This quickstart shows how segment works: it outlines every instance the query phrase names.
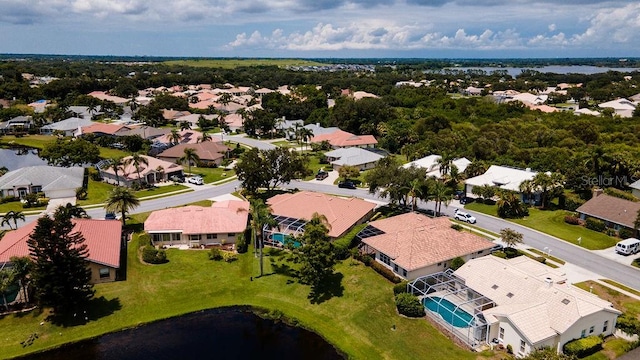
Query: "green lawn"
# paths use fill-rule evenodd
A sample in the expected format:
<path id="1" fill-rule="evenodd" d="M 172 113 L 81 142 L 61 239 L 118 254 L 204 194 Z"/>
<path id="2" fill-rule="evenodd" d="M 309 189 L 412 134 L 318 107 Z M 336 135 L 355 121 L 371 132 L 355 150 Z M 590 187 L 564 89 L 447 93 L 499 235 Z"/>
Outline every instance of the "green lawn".
<path id="1" fill-rule="evenodd" d="M 305 154 L 309 154 L 308 159 L 309 159 L 308 168 L 312 171 L 312 175 L 308 176 L 303 179 L 307 181 L 315 178 L 315 176 L 320 169 L 323 169 L 327 171 L 331 169 L 332 168 L 331 164 L 321 164 L 319 159 L 317 155 L 317 153 L 309 152 L 305 152 Z"/>
<path id="2" fill-rule="evenodd" d="M 530 215 L 522 219 L 509 219 L 509 221 L 537 230 L 590 250 L 597 250 L 609 248 L 615 245 L 619 239 L 607 235 L 603 233 L 597 232 L 578 225 L 571 225 L 564 222 L 564 216 L 573 213 L 559 209 L 554 211 L 548 210 L 530 209 Z M 478 202 L 473 202 L 465 206 L 466 209 L 476 211 L 497 217 L 497 205 L 488 205 Z M 581 243 L 578 245 L 578 238 L 581 238 Z"/>
<path id="3" fill-rule="evenodd" d="M 104 203 L 108 197 L 109 194 L 115 186 L 104 182 L 96 181 L 89 179 L 88 190 L 88 196 L 86 200 L 79 200 L 77 205 L 83 206 Z M 176 184 L 163 186 L 145 190 L 136 191 L 135 194 L 138 198 L 164 194 L 175 191 L 189 189 L 187 186 Z"/>
<path id="4" fill-rule="evenodd" d="M 41 149 L 48 143 L 55 141 L 56 137 L 48 135 L 28 135 L 23 137 L 5 136 L 0 140 L 0 145 L 9 146 L 14 145 L 21 145 Z M 130 156 L 130 153 L 122 150 L 104 147 L 99 147 L 101 158 L 122 157 Z"/>
<path id="5" fill-rule="evenodd" d="M 229 178 L 235 175 L 234 169 L 226 170 L 220 167 L 216 168 L 192 167 L 190 171 L 194 174 L 201 175 L 205 183 L 210 183 L 215 182 Z M 187 169 L 189 169 L 185 168 L 185 173 Z"/>
<path id="6" fill-rule="evenodd" d="M 238 261 L 231 263 L 209 261 L 206 251 L 192 250 L 188 251 L 172 249 L 167 251 L 169 262 L 162 265 L 145 265 L 138 262 L 136 237 L 128 250 L 128 272 L 126 281 L 97 285 L 95 297 L 117 309 L 111 313 L 81 326 L 60 327 L 47 322 L 40 326 L 46 315 L 37 311 L 19 316 L 10 315 L 0 319 L 0 327 L 3 331 L 0 346 L 1 357 L 12 357 L 148 322 L 209 308 L 236 305 L 249 305 L 282 312 L 287 317 L 294 318 L 303 326 L 316 332 L 354 359 L 477 359 L 479 355 L 455 345 L 424 319 L 409 319 L 398 316 L 393 303 L 392 284 L 370 269 L 361 264 L 355 265 L 349 259 L 335 267 L 341 278 L 341 289 L 336 290 L 336 295 L 313 305 L 308 298 L 309 287 L 299 284 L 286 275 L 274 274 L 269 257 L 265 261 L 266 276 L 257 279 L 259 265 L 251 250 L 238 256 Z M 20 343 L 36 332 L 39 336 L 31 346 L 23 348 Z M 142 221 L 144 216 L 134 215 L 132 221 Z"/>

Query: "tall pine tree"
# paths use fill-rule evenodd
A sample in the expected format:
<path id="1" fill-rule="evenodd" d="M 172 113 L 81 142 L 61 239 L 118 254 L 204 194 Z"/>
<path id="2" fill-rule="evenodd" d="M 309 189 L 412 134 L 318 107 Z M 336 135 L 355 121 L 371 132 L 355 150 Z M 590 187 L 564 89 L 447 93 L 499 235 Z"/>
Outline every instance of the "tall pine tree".
<path id="1" fill-rule="evenodd" d="M 73 232 L 74 226 L 70 212 L 58 209 L 52 217 L 46 216 L 40 218 L 27 243 L 34 263 L 31 275 L 35 291 L 36 299 L 42 307 L 51 307 L 56 315 L 64 315 L 77 311 L 93 297 L 94 293 L 93 287 L 90 283 L 91 277 L 91 272 L 86 263 L 88 251 L 84 238 L 81 233 Z"/>

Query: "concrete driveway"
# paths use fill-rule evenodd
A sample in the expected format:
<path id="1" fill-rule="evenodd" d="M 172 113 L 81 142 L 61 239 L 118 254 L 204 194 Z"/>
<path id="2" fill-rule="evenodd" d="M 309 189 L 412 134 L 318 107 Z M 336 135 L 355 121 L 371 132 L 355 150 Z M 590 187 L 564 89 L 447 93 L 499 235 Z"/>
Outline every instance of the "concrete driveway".
<path id="1" fill-rule="evenodd" d="M 601 256 L 625 265 L 630 265 L 636 258 L 640 257 L 640 254 L 630 255 L 626 256 L 621 254 L 616 253 L 615 247 L 616 246 L 601 250 L 592 250 L 592 252 Z"/>
<path id="2" fill-rule="evenodd" d="M 339 175 L 338 171 L 333 170 L 329 171 L 325 170 L 328 174 L 328 177 L 322 180 L 318 180 L 314 179 L 307 181 L 309 182 L 318 184 L 333 185 L 336 180 L 338 179 Z"/>

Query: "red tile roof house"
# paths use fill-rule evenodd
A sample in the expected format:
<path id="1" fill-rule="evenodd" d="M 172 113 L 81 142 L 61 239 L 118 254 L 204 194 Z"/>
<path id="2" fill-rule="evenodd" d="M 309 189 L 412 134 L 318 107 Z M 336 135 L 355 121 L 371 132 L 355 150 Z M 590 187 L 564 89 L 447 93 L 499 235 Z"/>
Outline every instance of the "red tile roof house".
<path id="1" fill-rule="evenodd" d="M 640 202 L 635 202 L 607 195 L 594 192 L 594 197 L 582 205 L 575 211 L 579 213 L 581 219 L 594 218 L 604 221 L 607 227 L 619 230 L 623 228 L 627 228 L 632 230 L 635 228 L 634 223 L 640 208 Z"/>
<path id="2" fill-rule="evenodd" d="M 153 244 L 159 246 L 172 246 L 188 248 L 200 247 L 206 245 L 229 244 L 235 244 L 238 235 L 246 229 L 249 211 L 249 203 L 244 201 L 229 200 L 213 203 L 211 207 L 189 206 L 161 210 L 152 212 L 144 224 L 144 230 L 150 234 Z"/>
<path id="3" fill-rule="evenodd" d="M 174 162 L 170 162 L 143 155 L 141 157 L 146 159 L 149 164 L 140 164 L 139 171 L 141 181 L 151 184 L 167 181 L 173 176 L 183 177 L 183 167 Z M 113 184 L 119 183 L 125 186 L 129 186 L 138 181 L 138 172 L 132 163 L 125 166 L 124 169 L 119 170 L 117 178 L 113 169 L 104 167 L 100 169 L 100 174 L 104 181 Z M 132 158 L 130 156 L 123 159 L 125 163 Z"/>
<path id="4" fill-rule="evenodd" d="M 189 148 L 194 149 L 200 159 L 199 164 L 192 164 L 198 166 L 219 166 L 230 149 L 221 142 L 206 141 L 194 144 L 179 144 L 168 149 L 157 155 L 158 159 L 170 162 L 177 163 L 180 158 L 184 155 L 184 149 Z"/>
<path id="5" fill-rule="evenodd" d="M 316 212 L 326 217 L 330 227 L 328 235 L 334 239 L 340 237 L 356 225 L 364 222 L 371 217 L 373 211 L 377 205 L 355 197 L 346 198 L 306 191 L 302 191 L 292 194 L 281 194 L 268 199 L 267 204 L 271 207 L 273 216 L 279 224 L 277 228 L 266 230 L 269 235 L 265 242 L 278 246 L 282 245 L 284 235 L 296 235 L 304 232 L 304 225 Z"/>
<path id="6" fill-rule="evenodd" d="M 133 128 L 128 126 L 120 124 L 95 123 L 88 126 L 80 127 L 79 131 L 75 133 L 78 135 L 82 135 L 91 133 L 97 136 L 103 136 L 107 135 L 114 136 L 118 136 L 124 133 L 128 132 Z"/>
<path id="7" fill-rule="evenodd" d="M 122 238 L 122 225 L 120 221 L 116 220 L 73 219 L 74 227 L 73 232 L 80 232 L 84 237 L 89 252 L 86 263 L 91 270 L 91 283 L 97 283 L 115 281 L 117 277 L 117 272 L 120 268 L 120 256 L 123 243 Z M 0 242 L 0 268 L 5 264 L 10 262 L 10 258 L 14 256 L 30 256 L 27 241 L 37 225 L 37 220 L 17 229 L 7 232 Z"/>
<path id="8" fill-rule="evenodd" d="M 397 276 L 410 280 L 423 276 L 446 270 L 450 266 L 453 259 L 459 257 L 465 261 L 490 254 L 490 250 L 495 244 L 483 238 L 468 232 L 461 232 L 451 228 L 451 222 L 447 217 L 442 217 L 433 219 L 421 214 L 410 213 L 371 222 L 357 235 L 362 241 L 364 251 L 375 256 L 375 260 L 392 270 Z"/>
<path id="9" fill-rule="evenodd" d="M 334 149 L 351 147 L 370 148 L 376 147 L 377 141 L 373 135 L 355 135 L 342 130 L 337 130 L 331 133 L 321 134 L 313 137 L 310 141 L 313 143 L 320 143 L 327 140 Z"/>

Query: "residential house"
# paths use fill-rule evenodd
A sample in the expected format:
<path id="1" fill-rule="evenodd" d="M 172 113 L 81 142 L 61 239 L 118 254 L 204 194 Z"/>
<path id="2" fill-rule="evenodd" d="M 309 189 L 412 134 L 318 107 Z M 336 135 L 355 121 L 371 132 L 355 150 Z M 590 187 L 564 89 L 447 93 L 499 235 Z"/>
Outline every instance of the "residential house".
<path id="1" fill-rule="evenodd" d="M 598 107 L 604 109 L 609 108 L 613 110 L 615 115 L 617 115 L 621 117 L 626 118 L 632 117 L 637 105 L 637 103 L 624 98 L 620 98 L 618 99 L 599 104 Z"/>
<path id="2" fill-rule="evenodd" d="M 403 165 L 404 168 L 409 168 L 413 166 L 420 168 L 425 169 L 427 177 L 432 177 L 439 178 L 442 176 L 442 172 L 440 170 L 440 164 L 441 156 L 439 155 L 433 154 L 410 162 Z M 458 158 L 451 161 L 451 165 L 456 167 L 459 173 L 464 172 L 469 164 L 471 164 L 471 161 L 464 157 L 462 158 Z M 447 172 L 450 173 L 450 170 Z"/>
<path id="3" fill-rule="evenodd" d="M 92 116 L 104 114 L 101 110 L 101 106 L 97 106 L 94 110 L 87 106 L 69 106 L 68 110 L 72 113 L 74 117 L 76 117 L 84 119 L 92 119 Z"/>
<path id="4" fill-rule="evenodd" d="M 496 165 L 491 165 L 487 171 L 484 174 L 465 180 L 465 193 L 469 196 L 472 192 L 474 187 L 487 185 L 496 187 L 501 189 L 515 192 L 521 194 L 520 189 L 520 185 L 526 180 L 532 180 L 537 173 L 528 168 L 526 170 Z"/>
<path id="5" fill-rule="evenodd" d="M 121 106 L 125 104 L 130 100 L 125 98 L 110 95 L 103 91 L 94 91 L 88 94 L 88 95 L 103 101 L 109 101 Z"/>
<path id="6" fill-rule="evenodd" d="M 165 128 L 157 128 L 144 125 L 140 126 L 130 127 L 130 129 L 118 132 L 118 136 L 139 136 L 144 139 L 152 140 L 169 133 L 171 129 Z"/>
<path id="7" fill-rule="evenodd" d="M 296 120 L 286 120 L 283 116 L 283 118 L 277 121 L 275 129 L 278 131 L 282 131 L 285 135 L 285 138 L 290 141 L 297 140 L 296 127 L 304 127 L 304 121 L 300 119 Z"/>
<path id="8" fill-rule="evenodd" d="M 12 118 L 5 122 L 0 123 L 0 132 L 6 133 L 21 132 L 26 131 L 35 125 L 31 116 L 18 116 L 13 118 Z"/>
<path id="9" fill-rule="evenodd" d="M 567 342 L 588 336 L 608 336 L 614 334 L 617 319 L 621 312 L 615 309 L 611 303 L 568 283 L 564 273 L 524 256 L 511 259 L 504 259 L 493 256 L 486 256 L 470 260 L 454 272 L 447 271 L 420 278 L 409 284 L 409 291 L 420 296 L 430 317 L 472 347 L 477 348 L 483 344 L 496 343 L 511 347 L 515 356 L 524 357 L 537 348 L 549 347 L 560 353 Z M 451 316 L 451 322 L 438 314 L 438 307 L 454 306 L 458 316 Z"/>
<path id="10" fill-rule="evenodd" d="M 71 219 L 74 225 L 72 232 L 81 234 L 84 238 L 88 250 L 87 265 L 91 271 L 91 283 L 111 282 L 119 279 L 118 272 L 120 268 L 121 250 L 126 244 L 122 237 L 122 223 L 117 220 Z M 14 256 L 22 257 L 30 255 L 27 241 L 37 225 L 37 221 L 33 221 L 15 230 L 7 232 L 0 242 L 0 268 L 5 264 L 10 264 L 10 258 Z"/>
<path id="11" fill-rule="evenodd" d="M 362 171 L 374 168 L 377 162 L 385 156 L 367 149 L 356 147 L 351 147 L 347 148 L 341 148 L 324 153 L 327 159 L 332 165 L 334 170 L 338 171 L 343 166 L 353 166 L 358 168 Z"/>
<path id="12" fill-rule="evenodd" d="M 97 123 L 91 120 L 83 118 L 75 117 L 71 117 L 64 120 L 50 124 L 45 125 L 40 128 L 40 134 L 51 135 L 58 132 L 64 134 L 64 136 L 72 136 L 82 127 L 88 127 Z"/>
<path id="13" fill-rule="evenodd" d="M 0 177 L 0 197 L 9 196 L 23 197 L 30 193 L 38 193 L 43 192 L 46 197 L 52 199 L 76 197 L 76 189 L 83 186 L 84 178 L 84 169 L 81 167 L 70 167 L 66 168 L 42 165 L 25 167 L 8 172 Z"/>
<path id="14" fill-rule="evenodd" d="M 177 118 L 175 118 L 175 123 L 179 124 L 183 122 L 187 122 L 189 123 L 191 128 L 198 128 L 199 126 L 199 121 L 200 117 L 202 117 L 206 120 L 211 121 L 215 120 L 217 117 L 213 115 L 193 114 L 187 114 L 189 115 L 184 115 Z"/>
<path id="15" fill-rule="evenodd" d="M 100 174 L 104 181 L 113 184 L 119 183 L 125 186 L 130 186 L 135 182 L 140 181 L 152 184 L 167 181 L 173 176 L 183 176 L 183 167 L 174 162 L 170 162 L 154 158 L 149 156 L 141 155 L 149 164 L 139 164 L 138 170 L 131 161 L 131 156 L 123 158 L 125 164 L 124 168 L 119 170 L 117 177 L 113 169 L 105 167 L 100 169 Z"/>
<path id="16" fill-rule="evenodd" d="M 228 200 L 214 203 L 211 207 L 189 206 L 160 210 L 152 212 L 144 223 L 144 230 L 150 234 L 153 244 L 157 246 L 172 246 L 197 247 L 222 244 L 234 244 L 239 234 L 243 233 L 247 226 L 249 210 L 249 203 L 245 201 Z"/>
<path id="17" fill-rule="evenodd" d="M 198 166 L 217 166 L 221 164 L 223 159 L 226 157 L 230 149 L 221 142 L 208 141 L 192 144 L 180 144 L 172 147 L 164 151 L 157 155 L 158 159 L 170 162 L 177 163 L 182 156 L 184 156 L 184 149 L 189 148 L 194 149 L 200 159 L 199 164 L 192 164 Z"/>
<path id="18" fill-rule="evenodd" d="M 87 134 L 93 134 L 97 136 L 120 136 L 124 133 L 130 131 L 133 127 L 122 124 L 113 124 L 101 123 L 97 122 L 87 126 L 82 126 L 75 134 L 79 136 Z"/>
<path id="19" fill-rule="evenodd" d="M 346 198 L 307 191 L 302 191 L 295 193 L 289 193 L 277 195 L 268 199 L 267 204 L 271 207 L 273 216 L 279 225 L 273 229 L 267 229 L 271 239 L 277 238 L 276 234 L 298 234 L 303 232 L 305 223 L 311 219 L 314 213 L 326 216 L 329 227 L 328 236 L 334 239 L 340 237 L 356 225 L 365 222 L 372 214 L 377 205 L 355 197 Z"/>
<path id="20" fill-rule="evenodd" d="M 199 143 L 203 133 L 195 130 L 186 129 L 178 131 L 178 133 L 180 136 L 179 144 L 194 144 Z M 173 145 L 173 141 L 171 138 L 171 132 L 166 134 L 158 137 L 154 139 L 154 143 L 159 143 L 164 144 L 169 146 Z M 222 141 L 218 136 L 212 136 L 212 141 Z"/>
<path id="21" fill-rule="evenodd" d="M 462 258 L 465 262 L 477 257 L 488 255 L 495 244 L 481 237 L 469 232 L 462 232 L 451 228 L 451 221 L 446 217 L 431 218 L 417 213 L 407 213 L 371 222 L 357 236 L 362 242 L 361 250 L 372 255 L 377 261 L 390 269 L 398 276 L 409 280 L 445 270 L 450 267 L 454 258 Z"/>
<path id="22" fill-rule="evenodd" d="M 619 230 L 624 228 L 631 229 L 635 229 L 634 223 L 640 209 L 640 202 L 635 202 L 597 192 L 594 192 L 594 197 L 576 209 L 581 219 L 594 218 L 604 221 L 607 227 Z"/>
<path id="23" fill-rule="evenodd" d="M 636 198 L 640 198 L 640 180 L 639 180 L 630 184 L 629 187 L 632 191 L 632 193 Z"/>
<path id="24" fill-rule="evenodd" d="M 310 141 L 313 143 L 320 143 L 326 140 L 334 149 L 352 147 L 371 148 L 376 147 L 377 141 L 373 135 L 355 135 L 345 131 L 338 129 L 336 131 L 319 135 L 314 134 Z"/>
<path id="25" fill-rule="evenodd" d="M 176 121 L 177 119 L 192 114 L 188 111 L 184 111 L 169 109 L 163 109 L 162 112 L 163 118 L 168 121 Z"/>

